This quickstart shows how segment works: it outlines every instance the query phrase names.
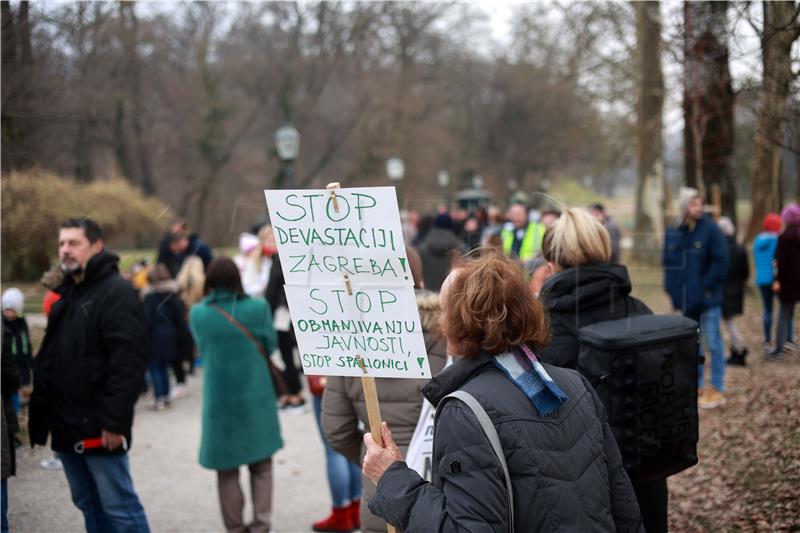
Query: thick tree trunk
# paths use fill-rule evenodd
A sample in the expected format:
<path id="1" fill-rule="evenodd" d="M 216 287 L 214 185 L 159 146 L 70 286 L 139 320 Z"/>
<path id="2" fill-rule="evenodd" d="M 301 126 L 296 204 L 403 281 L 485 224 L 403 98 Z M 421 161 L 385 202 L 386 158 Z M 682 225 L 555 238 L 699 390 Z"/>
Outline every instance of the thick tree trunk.
<path id="1" fill-rule="evenodd" d="M 2 90 L 2 157 L 0 157 L 3 173 L 15 169 L 16 142 L 18 142 L 16 117 L 11 114 L 9 104 L 13 96 L 15 85 L 12 81 L 16 73 L 17 54 L 16 47 L 16 29 L 10 1 L 1 1 L 0 10 L 2 14 L 2 76 L 3 82 L 0 86 Z"/>
<path id="2" fill-rule="evenodd" d="M 787 102 L 792 74 L 790 54 L 793 42 L 800 36 L 800 29 L 795 2 L 765 1 L 763 5 L 764 13 L 764 29 L 762 34 L 763 80 L 755 143 L 752 184 L 752 214 L 746 238 L 751 239 L 760 229 L 762 220 L 767 213 L 779 211 L 782 203 L 781 186 L 781 164 L 784 140 L 784 124 L 787 117 Z"/>
<path id="3" fill-rule="evenodd" d="M 694 185 L 709 197 L 714 187 L 719 187 L 721 194 L 722 214 L 731 218 L 736 224 L 736 191 L 733 177 L 734 147 L 734 96 L 728 62 L 727 29 L 727 2 L 715 2 L 699 1 L 684 3 L 685 45 L 685 92 L 686 104 L 691 108 L 685 128 L 690 129 L 694 142 L 683 148 L 694 151 L 685 160 L 694 162 L 694 178 L 686 183 Z M 687 177 L 691 174 L 687 166 Z"/>
<path id="4" fill-rule="evenodd" d="M 634 239 L 634 256 L 640 260 L 653 260 L 657 255 L 653 251 L 660 249 L 663 231 L 664 179 L 663 152 L 663 118 L 664 84 L 661 63 L 661 28 L 660 3 L 655 1 L 633 3 L 636 15 L 637 41 L 637 59 L 640 78 L 638 84 L 637 121 L 637 174 L 636 219 Z"/>
<path id="5" fill-rule="evenodd" d="M 141 62 L 137 48 L 139 40 L 138 19 L 135 12 L 135 3 L 120 2 L 120 16 L 124 30 L 124 40 L 126 51 L 126 86 L 131 109 L 130 117 L 133 129 L 136 158 L 138 165 L 139 177 L 138 181 L 144 193 L 150 195 L 155 193 L 155 181 L 153 175 L 149 149 L 144 126 L 145 107 L 143 104 Z M 133 179 L 129 174 L 126 178 Z"/>

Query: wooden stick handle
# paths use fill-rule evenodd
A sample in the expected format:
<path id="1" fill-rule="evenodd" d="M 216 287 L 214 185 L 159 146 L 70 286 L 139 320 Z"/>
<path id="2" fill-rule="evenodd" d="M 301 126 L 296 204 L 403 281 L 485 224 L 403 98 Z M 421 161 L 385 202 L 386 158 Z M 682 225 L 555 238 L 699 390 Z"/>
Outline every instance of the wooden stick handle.
<path id="1" fill-rule="evenodd" d="M 370 376 L 361 376 L 361 380 L 368 414 L 368 419 L 372 436 L 374 441 L 384 447 L 384 444 L 381 433 L 381 418 L 380 407 L 378 399 L 375 378 Z M 395 527 L 387 523 L 387 533 L 396 533 Z"/>

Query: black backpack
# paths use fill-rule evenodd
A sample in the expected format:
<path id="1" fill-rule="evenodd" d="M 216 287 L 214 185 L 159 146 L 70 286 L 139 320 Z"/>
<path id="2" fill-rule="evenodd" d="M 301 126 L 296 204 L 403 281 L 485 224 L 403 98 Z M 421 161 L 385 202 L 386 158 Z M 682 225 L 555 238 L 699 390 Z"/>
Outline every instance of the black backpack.
<path id="1" fill-rule="evenodd" d="M 697 463 L 698 421 L 697 403 L 698 361 L 698 324 L 692 320 L 678 315 L 642 315 L 597 323 L 577 330 L 579 349 L 577 368 L 591 383 L 605 406 L 608 420 L 621 452 L 625 468 L 633 481 L 645 481 L 663 478 L 687 469 Z"/>

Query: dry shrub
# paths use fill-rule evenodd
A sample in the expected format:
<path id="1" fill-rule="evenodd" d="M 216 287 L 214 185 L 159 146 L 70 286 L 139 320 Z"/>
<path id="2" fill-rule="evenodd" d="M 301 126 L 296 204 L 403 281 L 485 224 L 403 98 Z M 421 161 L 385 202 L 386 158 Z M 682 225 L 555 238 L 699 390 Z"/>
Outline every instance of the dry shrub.
<path id="1" fill-rule="evenodd" d="M 21 173 L 11 173 L 2 177 L 2 279 L 7 280 L 35 280 L 46 270 L 56 253 L 57 229 L 61 222 L 70 217 L 85 216 L 92 218 L 102 227 L 107 244 L 112 248 L 153 246 L 171 215 L 164 203 L 157 199 L 146 197 L 128 182 L 118 178 L 85 184 L 44 171 L 35 170 Z"/>

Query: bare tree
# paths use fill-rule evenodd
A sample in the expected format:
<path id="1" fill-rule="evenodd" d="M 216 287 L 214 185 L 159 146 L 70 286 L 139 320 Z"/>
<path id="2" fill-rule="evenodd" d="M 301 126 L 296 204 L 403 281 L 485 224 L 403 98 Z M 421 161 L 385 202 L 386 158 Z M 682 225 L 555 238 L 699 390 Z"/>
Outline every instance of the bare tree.
<path id="1" fill-rule="evenodd" d="M 664 198 L 663 126 L 664 83 L 662 69 L 661 52 L 662 48 L 660 3 L 655 1 L 633 3 L 636 15 L 637 53 L 639 72 L 637 108 L 637 176 L 636 199 L 636 232 L 634 236 L 634 251 L 637 257 L 642 260 L 653 259 L 652 249 L 658 248 L 663 231 L 664 213 L 663 204 Z"/>
<path id="2" fill-rule="evenodd" d="M 752 238 L 759 230 L 762 219 L 769 212 L 780 211 L 782 200 L 781 173 L 781 163 L 783 158 L 785 142 L 784 126 L 787 118 L 787 101 L 789 96 L 790 84 L 793 78 L 791 51 L 792 45 L 800 35 L 800 23 L 798 19 L 800 7 L 796 2 L 763 1 L 764 26 L 761 35 L 761 42 L 763 69 L 763 78 L 757 128 L 754 141 L 755 145 L 754 168 L 752 179 L 752 214 L 747 234 L 748 239 Z"/>
<path id="3" fill-rule="evenodd" d="M 684 3 L 684 104 L 685 122 L 684 139 L 686 184 L 709 194 L 718 186 L 721 193 L 721 212 L 736 222 L 736 193 L 733 172 L 734 134 L 734 107 L 735 95 L 732 87 L 728 58 L 727 2 L 696 1 Z"/>

